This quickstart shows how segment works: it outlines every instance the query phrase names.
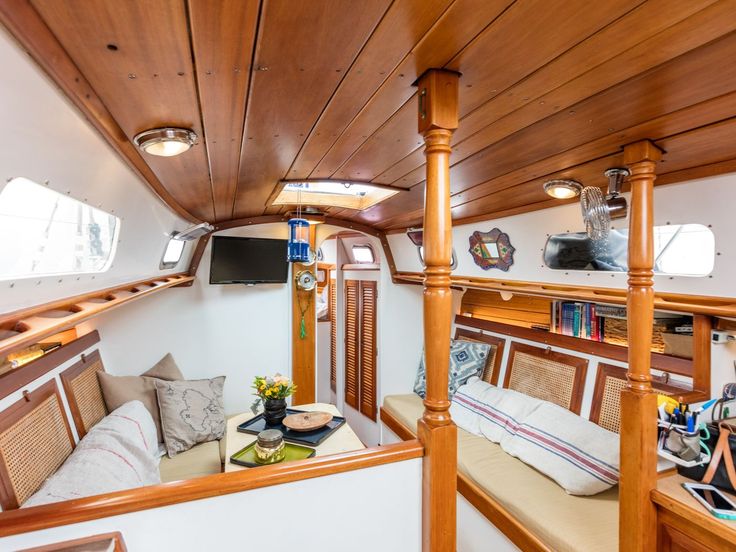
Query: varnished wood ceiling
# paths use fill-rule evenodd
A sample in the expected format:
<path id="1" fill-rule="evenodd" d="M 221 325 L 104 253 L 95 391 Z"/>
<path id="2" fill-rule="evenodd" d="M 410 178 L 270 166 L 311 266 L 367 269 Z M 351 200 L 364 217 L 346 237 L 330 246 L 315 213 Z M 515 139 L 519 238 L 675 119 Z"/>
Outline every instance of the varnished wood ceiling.
<path id="1" fill-rule="evenodd" d="M 454 137 L 451 175 L 453 218 L 464 220 L 524 212 L 557 204 L 545 195 L 540 184 L 550 177 L 573 177 L 588 185 L 605 185 L 602 170 L 621 163 L 622 145 L 649 138 L 665 150 L 658 183 L 668 183 L 736 169 L 736 0 L 576 0 L 84 0 L 5 0 L 0 7 L 0 20 L 163 199 L 193 219 L 216 221 L 283 213 L 289 208 L 268 205 L 281 178 L 338 178 L 390 184 L 408 190 L 364 212 L 330 208 L 329 215 L 392 230 L 421 222 L 423 197 L 423 155 L 416 123 L 415 80 L 428 68 L 444 67 L 461 73 L 460 125 Z M 139 154 L 129 143 L 135 133 L 157 126 L 185 126 L 200 134 L 200 144 L 180 157 L 162 158 Z"/>

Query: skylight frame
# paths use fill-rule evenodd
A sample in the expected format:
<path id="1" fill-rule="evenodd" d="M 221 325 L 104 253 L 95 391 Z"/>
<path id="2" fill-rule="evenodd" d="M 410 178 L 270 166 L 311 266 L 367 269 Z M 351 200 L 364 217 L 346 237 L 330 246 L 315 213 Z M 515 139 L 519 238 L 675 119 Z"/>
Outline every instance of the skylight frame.
<path id="1" fill-rule="evenodd" d="M 387 185 L 358 181 L 321 179 L 308 180 L 281 180 L 282 187 L 270 205 L 306 205 L 316 207 L 333 207 L 363 211 L 394 196 L 404 189 Z"/>

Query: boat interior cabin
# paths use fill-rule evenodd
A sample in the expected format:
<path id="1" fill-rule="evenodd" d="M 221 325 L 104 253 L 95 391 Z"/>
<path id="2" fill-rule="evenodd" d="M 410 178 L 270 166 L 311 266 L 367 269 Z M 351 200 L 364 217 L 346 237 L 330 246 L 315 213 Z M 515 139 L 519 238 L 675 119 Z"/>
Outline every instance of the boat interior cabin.
<path id="1" fill-rule="evenodd" d="M 301 550 L 325 552 L 736 551 L 736 221 L 736 0 L 258 0 L 0 0 L 0 477 L 0 550 L 17 551 Z"/>

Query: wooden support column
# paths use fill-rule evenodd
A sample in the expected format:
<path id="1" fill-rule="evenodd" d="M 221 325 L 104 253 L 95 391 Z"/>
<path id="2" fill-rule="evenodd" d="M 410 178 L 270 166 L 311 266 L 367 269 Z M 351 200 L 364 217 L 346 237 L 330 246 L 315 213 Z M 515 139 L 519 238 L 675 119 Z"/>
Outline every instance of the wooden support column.
<path id="1" fill-rule="evenodd" d="M 418 424 L 418 435 L 425 448 L 423 463 L 423 551 L 428 552 L 446 552 L 455 550 L 456 538 L 457 430 L 449 415 L 448 376 L 452 313 L 452 298 L 450 272 L 452 249 L 449 166 L 451 133 L 458 127 L 457 102 L 459 77 L 457 73 L 440 70 L 429 70 L 419 80 L 419 132 L 424 136 L 426 163 L 426 179 L 423 250 L 426 267 L 424 273 L 424 340 L 426 375 L 426 392 L 424 413 Z"/>
<path id="2" fill-rule="evenodd" d="M 627 313 L 628 317 L 628 383 L 621 396 L 620 483 L 619 520 L 620 550 L 647 552 L 656 549 L 656 509 L 650 498 L 650 492 L 656 485 L 656 438 L 657 434 L 656 423 L 657 413 L 656 396 L 652 389 L 650 369 L 654 298 L 653 279 L 654 248 L 653 239 L 653 188 L 656 163 L 661 159 L 661 152 L 651 141 L 643 141 L 624 147 L 624 160 L 631 173 L 631 203 L 629 208 L 628 275 Z"/>
<path id="3" fill-rule="evenodd" d="M 292 400 L 292 405 L 307 404 L 316 402 L 315 390 L 316 338 L 316 302 L 317 292 L 316 287 L 311 291 L 299 290 L 296 285 L 296 275 L 303 270 L 309 270 L 316 273 L 316 263 L 310 266 L 299 263 L 293 263 L 292 270 L 292 378 L 297 390 Z M 310 247 L 314 250 L 316 242 L 316 226 L 311 224 L 309 230 Z M 305 309 L 304 316 L 306 334 L 304 338 L 301 337 L 301 325 L 302 309 Z"/>

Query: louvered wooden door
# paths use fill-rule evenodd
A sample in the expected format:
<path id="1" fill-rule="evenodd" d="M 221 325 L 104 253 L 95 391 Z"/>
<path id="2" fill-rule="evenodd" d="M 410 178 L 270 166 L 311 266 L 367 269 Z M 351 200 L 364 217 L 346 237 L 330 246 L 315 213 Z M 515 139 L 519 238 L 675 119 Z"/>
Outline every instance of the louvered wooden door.
<path id="1" fill-rule="evenodd" d="M 377 420 L 377 349 L 376 345 L 377 297 L 377 283 L 373 281 L 346 280 L 345 285 L 346 312 L 345 321 L 345 349 L 346 353 L 345 366 L 345 402 L 372 420 Z"/>
<path id="2" fill-rule="evenodd" d="M 377 385 L 376 328 L 377 286 L 375 281 L 361 281 L 360 290 L 360 363 L 359 394 L 360 400 L 359 411 L 371 419 L 376 420 L 377 408 Z"/>
<path id="3" fill-rule="evenodd" d="M 328 314 L 330 322 L 330 338 L 331 344 L 330 367 L 330 386 L 332 391 L 336 392 L 337 351 L 336 346 L 337 341 L 336 336 L 336 326 L 337 322 L 336 315 L 336 282 L 334 279 L 330 281 L 329 298 Z"/>
<path id="4" fill-rule="evenodd" d="M 360 282 L 355 280 L 346 280 L 345 285 L 345 402 L 354 408 L 358 410 L 359 352 L 359 298 Z"/>

